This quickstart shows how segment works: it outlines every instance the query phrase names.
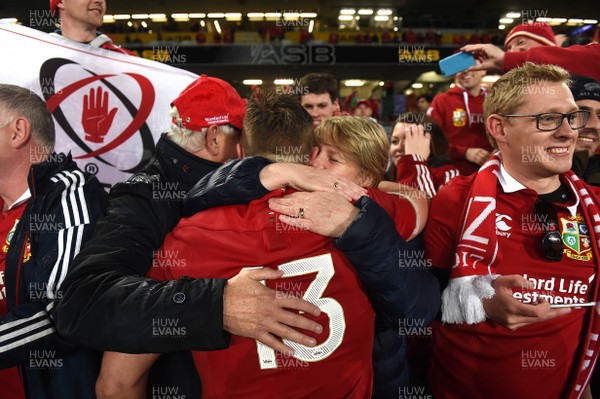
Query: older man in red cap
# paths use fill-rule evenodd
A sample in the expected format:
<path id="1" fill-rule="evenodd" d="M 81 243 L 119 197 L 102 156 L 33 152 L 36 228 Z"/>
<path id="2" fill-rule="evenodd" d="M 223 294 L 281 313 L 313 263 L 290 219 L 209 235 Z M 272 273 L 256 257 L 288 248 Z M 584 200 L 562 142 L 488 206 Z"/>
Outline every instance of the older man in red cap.
<path id="1" fill-rule="evenodd" d="M 229 84 L 219 79 L 203 75 L 186 88 L 172 103 L 171 115 L 172 119 L 172 128 L 168 135 L 171 140 L 190 153 L 209 161 L 218 163 L 217 167 L 229 159 L 237 158 L 236 146 L 239 142 L 243 125 L 243 118 L 245 111 L 245 102 Z"/>
<path id="2" fill-rule="evenodd" d="M 197 181 L 229 159 L 235 157 L 242 130 L 246 103 L 226 81 L 202 75 L 190 85 L 173 101 L 171 130 L 163 135 L 157 143 L 155 156 L 145 172 L 135 174 L 125 183 L 114 185 L 109 198 L 108 216 L 98 222 L 94 236 L 75 261 L 61 288 L 64 294 L 56 310 L 57 330 L 66 338 L 78 344 L 101 350 L 135 353 L 166 352 L 181 350 L 215 350 L 227 348 L 231 334 L 250 337 L 282 351 L 289 350 L 275 335 L 312 347 L 312 339 L 287 325 L 311 331 L 321 328 L 318 324 L 286 309 L 318 314 L 318 308 L 303 300 L 277 296 L 275 291 L 261 284 L 260 280 L 279 278 L 281 273 L 271 270 L 245 270 L 230 279 L 183 279 L 165 284 L 142 277 L 152 268 L 178 261 L 175 255 L 158 251 L 166 234 L 177 224 L 182 215 L 182 204 L 187 192 Z M 176 339 L 157 339 L 154 329 L 156 320 L 174 320 L 186 333 Z M 174 362 L 165 369 L 184 378 L 186 364 L 191 365 L 191 356 L 188 364 L 183 361 Z M 199 393 L 181 381 L 179 394 L 198 398 Z M 100 378 L 97 387 L 99 393 L 106 394 L 103 383 L 112 380 L 110 368 Z M 128 397 L 124 386 L 119 393 Z M 105 354 L 105 358 L 115 356 L 120 354 Z"/>
<path id="3" fill-rule="evenodd" d="M 125 54 L 134 55 L 134 53 L 128 50 L 114 44 L 108 36 L 97 31 L 102 25 L 104 16 L 106 11 L 106 0 L 50 0 L 50 10 L 60 17 L 60 29 L 52 34 L 61 36 L 70 40 L 113 51 Z"/>
<path id="4" fill-rule="evenodd" d="M 600 81 L 600 44 L 592 43 L 584 46 L 580 45 L 572 45 L 568 47 L 560 47 L 550 28 L 544 23 L 536 22 L 531 24 L 519 25 L 512 30 L 507 37 L 505 44 L 505 51 L 492 44 L 472 44 L 464 46 L 460 50 L 483 57 L 482 63 L 471 67 L 468 71 L 506 72 L 514 68 L 521 66 L 526 62 L 533 62 L 539 64 L 547 64 L 558 65 L 566 69 L 570 74 L 588 76 Z M 512 44 L 517 42 L 524 37 L 529 39 L 526 45 Z"/>

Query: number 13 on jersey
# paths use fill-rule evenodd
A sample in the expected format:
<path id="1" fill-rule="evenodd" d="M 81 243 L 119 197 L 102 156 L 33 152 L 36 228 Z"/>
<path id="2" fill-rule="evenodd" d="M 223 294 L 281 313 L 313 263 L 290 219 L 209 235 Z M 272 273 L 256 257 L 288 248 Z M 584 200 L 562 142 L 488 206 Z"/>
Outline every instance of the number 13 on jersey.
<path id="1" fill-rule="evenodd" d="M 314 257 L 302 259 L 283 264 L 277 267 L 284 272 L 283 278 L 288 278 L 310 274 L 317 272 L 316 278 L 309 285 L 304 295 L 303 299 L 315 305 L 329 317 L 329 336 L 325 341 L 314 347 L 307 347 L 287 340 L 283 342 L 295 350 L 295 358 L 308 362 L 317 362 L 326 358 L 334 352 L 343 341 L 346 325 L 343 309 L 339 302 L 332 298 L 322 298 L 323 293 L 335 273 L 333 262 L 330 253 Z M 260 369 L 273 369 L 277 368 L 275 352 L 272 348 L 256 340 Z"/>

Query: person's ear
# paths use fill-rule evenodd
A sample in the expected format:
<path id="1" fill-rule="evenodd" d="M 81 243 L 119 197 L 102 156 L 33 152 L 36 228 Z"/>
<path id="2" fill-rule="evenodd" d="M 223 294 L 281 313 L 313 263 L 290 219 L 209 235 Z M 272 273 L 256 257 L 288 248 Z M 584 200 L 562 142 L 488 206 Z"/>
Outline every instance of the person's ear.
<path id="1" fill-rule="evenodd" d="M 208 127 L 206 134 L 206 148 L 208 153 L 214 156 L 218 155 L 219 150 L 218 146 L 219 138 L 219 125 L 212 125 Z"/>
<path id="2" fill-rule="evenodd" d="M 245 153 L 243 145 L 239 142 L 237 143 L 236 144 L 236 150 L 238 157 L 239 158 L 243 158 L 245 157 Z"/>
<path id="3" fill-rule="evenodd" d="M 311 152 L 308 165 L 312 165 L 313 163 L 317 157 L 319 153 L 319 149 L 318 147 L 314 147 Z"/>
<path id="4" fill-rule="evenodd" d="M 360 181 L 358 184 L 359 186 L 364 187 L 372 187 L 374 180 L 374 178 L 368 174 L 364 172 L 361 173 Z"/>
<path id="5" fill-rule="evenodd" d="M 11 137 L 10 144 L 11 148 L 16 149 L 22 148 L 24 146 L 29 142 L 31 135 L 31 126 L 29 121 L 24 117 L 19 117 L 10 123 L 10 131 Z"/>
<path id="6" fill-rule="evenodd" d="M 333 103 L 334 107 L 335 110 L 339 112 L 341 112 L 341 108 L 339 103 L 339 99 L 337 98 L 336 98 Z"/>
<path id="7" fill-rule="evenodd" d="M 487 118 L 486 123 L 486 128 L 489 133 L 492 137 L 498 143 L 507 143 L 506 126 L 507 122 L 505 118 L 497 114 L 492 114 Z"/>

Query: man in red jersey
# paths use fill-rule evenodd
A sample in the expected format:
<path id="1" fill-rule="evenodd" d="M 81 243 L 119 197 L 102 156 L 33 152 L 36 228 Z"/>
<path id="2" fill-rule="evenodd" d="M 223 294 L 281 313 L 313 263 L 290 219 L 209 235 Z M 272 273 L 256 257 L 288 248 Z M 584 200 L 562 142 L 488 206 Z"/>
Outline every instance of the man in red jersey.
<path id="1" fill-rule="evenodd" d="M 370 397 L 373 373 L 371 359 L 373 344 L 374 316 L 372 307 L 376 308 L 385 324 L 396 327 L 401 317 L 425 317 L 427 324 L 437 309 L 437 284 L 426 270 L 398 268 L 399 254 L 406 244 L 398 234 L 390 217 L 368 197 L 362 196 L 354 206 L 339 196 L 325 207 L 331 214 L 313 219 L 318 204 L 311 200 L 309 208 L 296 210 L 299 219 L 312 222 L 311 230 L 337 238 L 333 240 L 307 232 L 308 226 L 290 226 L 283 223 L 269 207 L 273 205 L 271 199 L 288 194 L 280 188 L 249 204 L 209 209 L 182 221 L 173 233 L 167 236 L 163 250 L 177 255 L 178 263 L 154 268 L 148 276 L 161 280 L 200 275 L 228 275 L 242 265 L 280 269 L 285 272 L 282 280 L 266 283 L 280 289 L 282 295 L 301 296 L 320 307 L 322 312 L 318 319 L 324 327 L 322 331 L 312 334 L 316 342 L 313 348 L 287 343 L 294 349 L 294 356 L 283 356 L 253 340 L 233 336 L 230 349 L 212 353 L 194 352 L 197 367 L 203 383 L 203 397 L 280 397 L 290 395 L 303 398 L 326 397 Z M 258 155 L 247 160 L 261 163 L 260 159 L 281 160 L 277 153 L 294 148 L 300 162 L 307 162 L 313 145 L 311 117 L 292 96 L 265 96 L 250 104 L 245 118 L 246 134 L 243 145 L 249 154 Z M 116 365 L 128 375 L 144 376 L 140 369 L 144 370 L 153 359 L 147 355 L 126 355 L 138 357 L 133 361 L 127 359 L 128 368 L 124 370 L 123 361 Z M 157 338 L 168 338 L 186 333 L 176 329 L 177 320 L 155 320 Z M 229 173 L 216 172 L 209 180 L 220 187 L 221 178 L 229 181 Z M 234 167 L 240 174 L 256 174 L 256 168 Z M 404 351 L 399 351 L 398 362 L 404 363 Z M 232 199 L 230 193 L 222 198 L 226 203 Z M 206 260 L 203 267 L 190 266 Z M 331 186 L 344 185 L 332 179 Z"/>
<path id="2" fill-rule="evenodd" d="M 482 85 L 482 80 L 486 73 L 485 71 L 465 71 L 457 73 L 454 77 L 455 85 L 446 92 L 438 94 L 434 99 L 426 113 L 441 126 L 449 144 L 448 155 L 461 174 L 468 175 L 476 172 L 479 167 L 490 155 L 491 148 L 485 133 L 485 125 L 483 117 L 483 104 L 486 94 L 485 89 Z"/>
<path id="3" fill-rule="evenodd" d="M 241 263 L 253 267 L 266 267 L 284 270 L 284 277 L 273 284 L 286 295 L 302 296 L 318 304 L 322 311 L 318 319 L 325 329 L 319 334 L 312 334 L 318 344 L 312 348 L 294 344 L 295 357 L 283 356 L 268 347 L 249 339 L 233 336 L 229 349 L 216 352 L 194 352 L 194 359 L 203 384 L 203 398 L 225 397 L 235 398 L 282 397 L 293 393 L 293 397 L 370 397 L 372 378 L 371 356 L 373 347 L 374 313 L 353 267 L 340 250 L 336 249 L 330 239 L 299 229 L 286 229 L 269 208 L 269 199 L 284 196 L 285 190 L 279 190 L 247 205 L 214 208 L 197 214 L 182 221 L 166 239 L 163 249 L 177 252 L 181 259 L 195 259 L 190 265 L 197 264 L 196 259 L 202 258 L 203 268 L 158 268 L 151 271 L 151 276 L 160 280 L 175 279 L 188 275 L 221 276 L 239 273 Z M 309 155 L 313 147 L 312 120 L 292 96 L 265 97 L 247 107 L 246 121 L 254 121 L 246 126 L 245 149 L 252 155 L 260 155 L 275 159 L 277 149 L 284 145 L 300 149 L 303 155 Z M 198 244 L 202 243 L 203 253 L 196 251 Z M 269 134 L 270 140 L 263 140 L 263 134 Z"/>
<path id="4" fill-rule="evenodd" d="M 561 67 L 528 63 L 505 74 L 493 85 L 485 103 L 486 128 L 491 141 L 499 151 L 473 176 L 455 178 L 434 197 L 425 235 L 426 253 L 438 270 L 443 286 L 442 324 L 436 326 L 433 336 L 433 359 L 429 377 L 436 399 L 482 397 L 494 399 L 524 397 L 555 398 L 577 398 L 582 394 L 598 352 L 596 336 L 600 330 L 597 308 L 584 305 L 599 299 L 596 278 L 599 257 L 597 235 L 600 228 L 598 189 L 587 185 L 570 171 L 578 131 L 588 121 L 588 110 L 579 110 L 568 87 L 569 74 Z"/>

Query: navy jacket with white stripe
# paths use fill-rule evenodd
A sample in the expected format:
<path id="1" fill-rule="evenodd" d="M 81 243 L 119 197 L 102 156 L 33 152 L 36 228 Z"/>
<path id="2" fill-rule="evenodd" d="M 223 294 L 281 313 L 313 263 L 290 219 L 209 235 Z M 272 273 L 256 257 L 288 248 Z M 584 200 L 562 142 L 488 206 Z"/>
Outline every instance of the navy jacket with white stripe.
<path id="1" fill-rule="evenodd" d="M 95 223 L 104 213 L 106 204 L 106 194 L 95 176 L 80 171 L 69 155 L 53 153 L 45 162 L 33 165 L 29 171 L 28 182 L 31 196 L 14 233 L 6 260 L 6 289 L 8 313 L 0 318 L 0 368 L 20 365 L 27 397 L 34 399 L 67 398 L 95 398 L 94 388 L 99 369 L 101 354 L 89 350 L 77 349 L 60 338 L 56 332 L 50 314 L 55 299 L 61 296 L 60 285 L 68 270 L 70 263 L 82 246 L 92 235 Z"/>

